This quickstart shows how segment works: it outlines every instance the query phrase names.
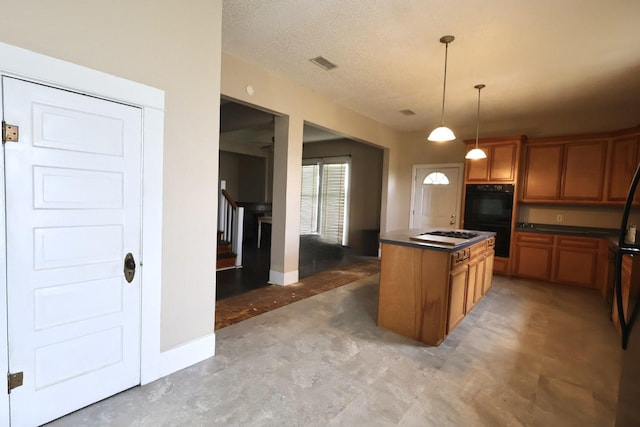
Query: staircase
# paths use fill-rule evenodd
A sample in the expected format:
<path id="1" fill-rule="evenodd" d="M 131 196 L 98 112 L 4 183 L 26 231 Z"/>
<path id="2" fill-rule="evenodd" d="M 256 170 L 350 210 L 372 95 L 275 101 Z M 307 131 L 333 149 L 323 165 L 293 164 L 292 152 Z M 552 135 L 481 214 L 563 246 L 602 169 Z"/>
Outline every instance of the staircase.
<path id="1" fill-rule="evenodd" d="M 218 232 L 217 241 L 217 252 L 216 269 L 221 270 L 242 267 L 242 250 L 244 207 L 239 207 L 231 195 L 225 190 L 226 182 L 221 180 L 221 188 L 219 198 Z"/>
<path id="2" fill-rule="evenodd" d="M 233 251 L 232 242 L 223 240 L 223 231 L 219 229 L 218 233 L 217 246 L 217 252 L 216 269 L 219 270 L 227 269 L 236 267 L 237 255 Z"/>

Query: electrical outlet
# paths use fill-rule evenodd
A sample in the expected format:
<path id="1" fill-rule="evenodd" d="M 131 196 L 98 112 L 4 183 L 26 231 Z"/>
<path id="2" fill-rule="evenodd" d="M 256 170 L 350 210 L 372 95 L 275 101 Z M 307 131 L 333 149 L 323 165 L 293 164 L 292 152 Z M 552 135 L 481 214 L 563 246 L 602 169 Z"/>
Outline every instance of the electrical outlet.
<path id="1" fill-rule="evenodd" d="M 560 214 L 559 213 L 556 217 L 556 221 L 558 222 L 562 222 L 563 220 L 563 216 Z"/>

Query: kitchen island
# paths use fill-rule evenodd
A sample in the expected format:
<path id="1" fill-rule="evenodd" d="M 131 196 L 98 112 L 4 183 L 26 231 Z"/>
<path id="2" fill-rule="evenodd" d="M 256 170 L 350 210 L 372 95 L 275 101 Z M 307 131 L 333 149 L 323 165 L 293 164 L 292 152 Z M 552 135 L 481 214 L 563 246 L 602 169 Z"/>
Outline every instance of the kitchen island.
<path id="1" fill-rule="evenodd" d="M 381 235 L 381 264 L 378 315 L 378 326 L 430 345 L 438 346 L 491 287 L 494 253 L 495 233 L 467 230 L 412 229 L 389 232 Z M 458 234 L 451 237 L 442 234 L 453 232 Z"/>

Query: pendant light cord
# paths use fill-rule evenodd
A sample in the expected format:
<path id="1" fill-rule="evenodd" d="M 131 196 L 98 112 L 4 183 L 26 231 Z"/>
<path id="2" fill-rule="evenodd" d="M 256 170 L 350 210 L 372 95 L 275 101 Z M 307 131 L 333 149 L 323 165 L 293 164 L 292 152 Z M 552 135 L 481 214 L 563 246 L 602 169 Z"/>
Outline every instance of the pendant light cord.
<path id="1" fill-rule="evenodd" d="M 478 98 L 477 113 L 477 117 L 476 136 L 476 149 L 478 148 L 479 134 L 480 113 L 480 93 L 483 86 L 484 88 L 483 84 L 482 87 L 478 87 L 479 85 L 477 86 L 476 86 L 478 90 Z"/>
<path id="2" fill-rule="evenodd" d="M 449 42 L 445 42 L 445 56 L 444 77 L 443 92 L 442 103 L 441 122 L 441 126 L 444 126 L 445 100 L 446 90 L 447 66 L 448 52 L 448 46 Z"/>

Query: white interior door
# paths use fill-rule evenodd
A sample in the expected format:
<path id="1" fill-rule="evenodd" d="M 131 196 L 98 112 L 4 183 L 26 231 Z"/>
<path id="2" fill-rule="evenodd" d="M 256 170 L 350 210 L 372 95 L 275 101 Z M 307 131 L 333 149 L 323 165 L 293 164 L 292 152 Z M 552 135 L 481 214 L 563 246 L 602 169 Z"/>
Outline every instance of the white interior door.
<path id="1" fill-rule="evenodd" d="M 462 165 L 426 165 L 414 167 L 414 174 L 411 223 L 412 228 L 456 228 L 460 225 L 458 215 L 460 211 L 461 195 L 461 185 Z"/>
<path id="2" fill-rule="evenodd" d="M 8 341 L 10 373 L 24 372 L 24 384 L 10 392 L 11 421 L 13 425 L 38 425 L 140 383 L 140 274 L 136 275 L 131 283 L 124 281 L 123 260 L 127 252 L 140 259 L 141 223 L 141 109 L 5 77 L 3 83 L 4 121 L 19 126 L 19 141 L 4 143 L 6 190 Z"/>

